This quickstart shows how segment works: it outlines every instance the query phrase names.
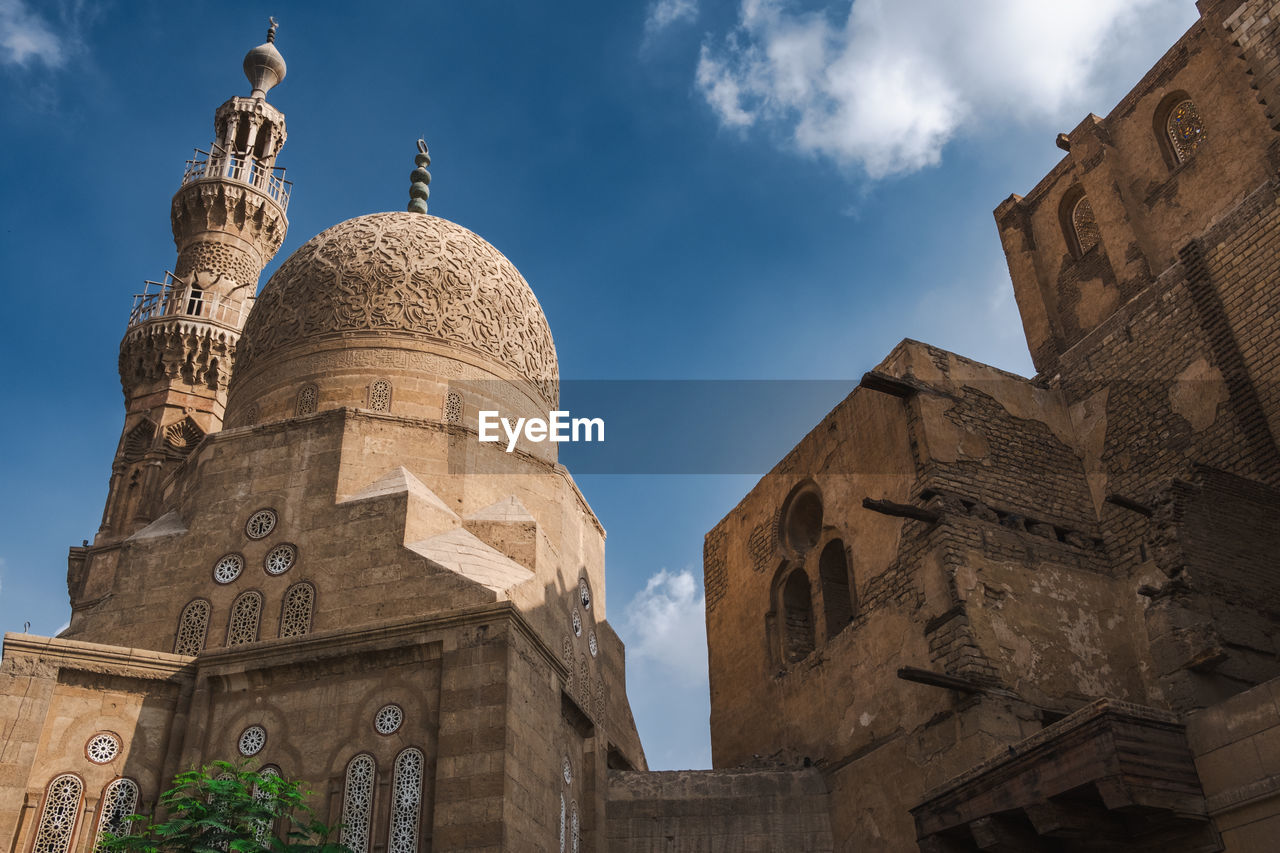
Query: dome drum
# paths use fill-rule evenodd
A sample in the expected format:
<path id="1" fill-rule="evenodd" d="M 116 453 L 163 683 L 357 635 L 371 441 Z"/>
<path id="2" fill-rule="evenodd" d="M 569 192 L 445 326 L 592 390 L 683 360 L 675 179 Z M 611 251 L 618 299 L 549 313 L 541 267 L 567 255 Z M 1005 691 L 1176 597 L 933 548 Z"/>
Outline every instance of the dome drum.
<path id="1" fill-rule="evenodd" d="M 338 338 L 301 344 L 273 359 L 270 366 L 247 375 L 237 371 L 228 406 L 228 425 L 233 427 L 282 420 L 311 412 L 299 404 L 299 396 L 309 385 L 316 389 L 314 411 L 342 408 L 383 411 L 396 416 L 431 421 L 452 422 L 446 413 L 449 392 L 460 394 L 469 417 L 463 422 L 475 429 L 475 412 L 485 408 L 516 417 L 547 417 L 548 407 L 537 387 L 523 378 L 497 368 L 476 355 L 438 344 L 366 335 L 349 334 Z M 389 402 L 383 409 L 370 398 L 370 390 L 380 381 L 390 384 Z M 253 418 L 241 418 L 242 411 L 254 410 Z"/>

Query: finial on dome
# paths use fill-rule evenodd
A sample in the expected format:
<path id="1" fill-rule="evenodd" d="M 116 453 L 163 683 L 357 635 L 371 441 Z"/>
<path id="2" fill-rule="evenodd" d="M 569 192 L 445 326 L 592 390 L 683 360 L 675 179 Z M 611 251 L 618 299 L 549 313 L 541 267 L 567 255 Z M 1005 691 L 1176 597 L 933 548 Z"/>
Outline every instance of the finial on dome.
<path id="1" fill-rule="evenodd" d="M 407 208 L 408 211 L 426 214 L 428 209 L 427 202 L 429 195 L 430 172 L 426 168 L 431 162 L 427 146 L 424 139 L 420 138 L 417 143 L 419 153 L 415 157 L 416 168 L 411 173 L 410 201 Z"/>
<path id="2" fill-rule="evenodd" d="M 278 24 L 274 18 L 270 16 L 266 42 L 252 49 L 246 54 L 243 65 L 244 72 L 252 87 L 251 97 L 265 98 L 266 92 L 282 81 L 286 74 L 286 64 L 278 49 L 274 46 L 275 36 Z"/>

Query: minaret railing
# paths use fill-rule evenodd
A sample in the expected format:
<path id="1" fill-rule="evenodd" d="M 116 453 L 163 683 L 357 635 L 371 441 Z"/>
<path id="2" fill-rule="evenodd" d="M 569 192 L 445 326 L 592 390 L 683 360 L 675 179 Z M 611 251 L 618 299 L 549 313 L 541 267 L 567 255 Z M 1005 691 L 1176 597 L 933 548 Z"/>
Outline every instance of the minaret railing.
<path id="1" fill-rule="evenodd" d="M 130 328 L 147 321 L 165 318 L 183 317 L 196 318 L 232 328 L 238 331 L 243 325 L 251 305 L 245 300 L 207 292 L 197 287 L 185 284 L 170 272 L 166 272 L 164 282 L 145 281 L 143 293 L 135 295 L 128 325 Z"/>
<path id="2" fill-rule="evenodd" d="M 231 154 L 216 146 L 211 152 L 196 148 L 192 159 L 187 161 L 182 181 L 183 185 L 199 180 L 214 179 L 229 180 L 250 186 L 262 192 L 278 204 L 283 211 L 287 212 L 292 183 L 283 177 L 284 167 L 270 166 L 251 156 Z"/>

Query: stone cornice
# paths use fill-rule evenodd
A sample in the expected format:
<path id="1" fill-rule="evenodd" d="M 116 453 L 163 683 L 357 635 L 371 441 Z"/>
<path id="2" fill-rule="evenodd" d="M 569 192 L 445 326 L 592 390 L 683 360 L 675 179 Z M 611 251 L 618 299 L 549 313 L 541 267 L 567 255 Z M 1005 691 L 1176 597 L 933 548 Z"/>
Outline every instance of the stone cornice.
<path id="1" fill-rule="evenodd" d="M 299 661 L 309 661 L 381 649 L 401 647 L 426 642 L 425 634 L 442 630 L 476 626 L 497 621 L 507 623 L 523 636 L 560 678 L 568 677 L 568 669 L 531 626 L 512 602 L 503 601 L 460 609 L 437 615 L 389 622 L 358 628 L 313 633 L 299 637 L 266 639 L 252 644 L 203 651 L 196 660 L 201 677 L 289 666 Z"/>
<path id="2" fill-rule="evenodd" d="M 3 657 L 9 661 L 15 656 L 33 657 L 58 668 L 110 674 L 126 677 L 153 680 L 168 680 L 181 675 L 189 676 L 194 673 L 194 658 L 144 649 L 115 646 L 17 633 L 5 633 L 3 643 Z"/>

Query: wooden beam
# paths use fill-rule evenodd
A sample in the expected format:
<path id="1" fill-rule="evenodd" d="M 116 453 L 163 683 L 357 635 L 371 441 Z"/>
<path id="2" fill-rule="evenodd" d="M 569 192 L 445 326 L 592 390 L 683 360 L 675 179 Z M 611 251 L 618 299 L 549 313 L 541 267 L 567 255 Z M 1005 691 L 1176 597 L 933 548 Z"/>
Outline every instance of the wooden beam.
<path id="1" fill-rule="evenodd" d="M 915 667 L 902 667 L 897 670 L 897 677 L 903 680 L 954 690 L 965 693 L 979 693 L 985 691 L 985 687 L 962 677 L 936 672 Z"/>
<path id="2" fill-rule="evenodd" d="M 908 504 L 903 504 L 887 500 L 874 500 L 870 498 L 864 498 L 862 504 L 864 508 L 883 514 L 896 517 L 910 518 L 932 524 L 936 524 L 941 515 L 934 511 Z"/>

